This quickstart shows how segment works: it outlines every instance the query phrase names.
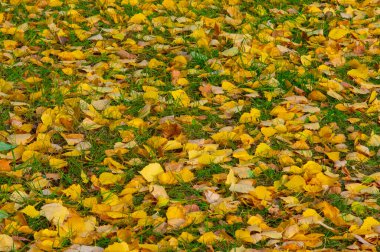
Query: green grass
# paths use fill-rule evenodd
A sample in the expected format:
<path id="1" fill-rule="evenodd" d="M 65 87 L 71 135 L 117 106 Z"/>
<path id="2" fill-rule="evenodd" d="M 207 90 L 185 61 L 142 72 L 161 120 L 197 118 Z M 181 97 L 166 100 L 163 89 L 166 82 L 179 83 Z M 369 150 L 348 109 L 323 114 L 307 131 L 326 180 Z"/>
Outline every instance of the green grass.
<path id="1" fill-rule="evenodd" d="M 330 204 L 336 207 L 343 213 L 349 213 L 350 211 L 350 207 L 348 203 L 347 199 L 343 198 L 341 195 L 337 194 L 328 194 L 327 196 L 327 200 L 328 198 Z"/>
<path id="2" fill-rule="evenodd" d="M 376 194 L 357 194 L 352 200 L 339 194 L 295 192 L 282 185 L 273 194 L 273 199 L 266 202 L 256 199 L 254 195 L 231 192 L 224 181 L 213 181 L 214 175 L 226 175 L 229 171 L 223 164 L 233 167 L 247 165 L 250 182 L 257 186 L 273 187 L 277 181 L 286 181 L 292 174 L 283 171 L 277 155 L 269 158 L 255 157 L 248 164 L 233 157 L 227 162 L 219 164 L 195 165 L 188 159 L 188 153 L 182 149 L 170 151 L 154 150 L 148 154 L 147 140 L 154 136 L 161 136 L 164 130 L 157 128 L 162 117 L 173 116 L 182 129 L 168 140 L 178 140 L 184 145 L 190 140 L 203 139 L 206 144 L 213 144 L 212 135 L 227 126 L 256 137 L 264 126 L 272 120 L 275 126 L 279 121 L 269 113 L 275 106 L 283 106 L 288 111 L 297 113 L 296 119 L 283 122 L 289 131 L 269 138 L 260 137 L 246 150 L 252 156 L 259 143 L 266 143 L 279 152 L 288 150 L 299 167 L 311 160 L 330 167 L 332 171 L 340 176 L 339 181 L 342 191 L 349 182 L 341 169 L 334 169 L 332 160 L 328 161 L 324 152 L 336 151 L 337 146 L 324 139 L 318 142 L 318 130 L 312 131 L 313 137 L 307 139 L 312 156 L 305 156 L 280 137 L 294 143 L 304 128 L 291 127 L 304 117 L 307 124 L 311 114 L 301 112 L 303 105 L 284 103 L 285 96 L 300 95 L 299 89 L 304 90 L 306 98 L 312 90 L 319 90 L 326 95 L 327 90 L 319 84 L 326 79 L 346 82 L 359 89 L 361 85 L 347 74 L 355 60 L 368 67 L 372 75 L 367 81 L 379 85 L 378 66 L 379 56 L 368 53 L 374 37 L 359 39 L 351 34 L 349 40 L 315 43 L 309 32 L 321 29 L 326 38 L 333 27 L 352 21 L 341 18 L 346 6 L 333 5 L 336 16 L 309 12 L 312 0 L 259 0 L 243 1 L 234 7 L 225 1 L 217 1 L 205 8 L 198 7 L 196 2 L 190 0 L 188 7 L 169 10 L 161 6 L 164 1 L 141 1 L 135 6 L 109 1 L 95 1 L 91 3 L 81 0 L 72 4 L 55 7 L 41 5 L 36 13 L 30 3 L 10 5 L 6 2 L 0 4 L 0 13 L 5 13 L 5 18 L 0 23 L 0 78 L 14 83 L 14 89 L 6 95 L 0 94 L 0 142 L 7 142 L 7 135 L 25 133 L 13 119 L 19 117 L 23 124 L 33 124 L 30 134 L 52 133 L 51 142 L 63 148 L 59 151 L 43 150 L 42 154 L 64 159 L 68 162 L 68 167 L 53 170 L 46 160 L 12 160 L 12 169 L 24 172 L 19 179 L 0 171 L 0 208 L 10 201 L 11 192 L 6 189 L 20 183 L 31 197 L 25 200 L 17 211 L 0 220 L 0 232 L 7 233 L 1 228 L 11 221 L 21 221 L 24 215 L 27 224 L 35 231 L 56 228 L 44 217 L 30 218 L 18 211 L 28 204 L 34 205 L 38 211 L 45 204 L 54 200 L 61 200 L 64 206 L 83 217 L 96 216 L 98 226 L 110 225 L 116 230 L 128 230 L 132 232 L 127 242 L 132 248 L 139 243 L 160 244 L 159 251 L 206 251 L 212 248 L 196 241 L 203 232 L 226 232 L 234 241 L 217 241 L 211 247 L 216 251 L 230 251 L 241 246 L 260 250 L 269 246 L 265 239 L 255 244 L 243 244 L 234 238 L 236 230 L 247 228 L 250 216 L 260 215 L 268 226 L 276 228 L 323 200 L 338 208 L 342 215 L 351 214 L 363 220 L 369 216 L 379 217 L 379 209 L 364 204 L 372 199 L 380 206 L 380 197 Z M 150 216 L 165 218 L 169 206 L 180 204 L 184 206 L 196 204 L 206 217 L 204 222 L 177 229 L 168 226 L 166 233 L 157 232 L 155 225 L 137 226 L 137 220 L 130 217 L 115 219 L 93 213 L 90 207 L 83 207 L 83 198 L 96 197 L 101 203 L 109 192 L 118 195 L 130 180 L 141 181 L 138 192 L 133 194 L 133 204 L 112 206 L 113 210 L 130 213 L 142 209 Z M 348 139 L 352 131 L 370 136 L 372 132 L 380 134 L 377 113 L 368 114 L 365 110 L 341 111 L 335 107 L 341 103 L 353 104 L 368 101 L 369 94 L 359 94 L 348 87 L 340 93 L 345 100 L 339 101 L 327 95 L 326 101 L 307 104 L 321 109 L 316 115 L 321 128 L 329 125 L 335 134 L 345 134 L 348 152 L 341 152 L 341 160 L 358 145 L 368 145 L 366 139 Z M 111 157 L 126 167 L 121 172 L 122 182 L 109 185 L 94 185 L 92 181 L 85 183 L 81 177 L 82 171 L 90 178 L 112 170 L 103 163 L 107 150 L 115 149 L 115 143 L 123 141 L 118 130 L 129 130 L 134 133 L 137 146 L 129 149 L 126 154 Z M 78 98 L 90 104 L 94 100 L 111 99 L 111 106 L 126 106 L 115 130 L 109 127 L 116 121 L 108 117 L 109 123 L 96 130 L 85 130 L 78 125 L 86 118 L 94 120 L 104 119 L 85 110 L 81 103 L 78 109 L 67 105 L 66 98 Z M 147 164 L 159 162 L 166 172 L 171 165 L 189 168 L 196 178 L 188 184 L 181 181 L 174 185 L 165 185 L 156 180 L 150 182 L 143 179 L 139 173 Z M 248 49 L 256 47 L 270 55 L 277 50 L 269 46 L 284 46 L 293 51 L 267 58 L 266 62 L 261 62 L 260 53 L 253 55 L 242 51 L 235 57 L 224 57 L 220 52 L 239 44 L 228 36 L 242 33 L 246 25 L 251 25 L 252 45 L 250 39 L 245 40 Z M 214 93 L 204 97 L 199 89 L 204 83 L 219 87 L 224 80 L 232 82 L 240 92 L 224 92 L 226 101 L 245 102 L 244 107 L 226 120 Z M 376 182 L 368 175 L 378 172 L 380 160 L 375 146 L 367 146 L 374 153 L 367 162 L 349 161 L 346 166 L 355 182 L 374 187 Z M 336 234 L 322 226 L 312 225 L 308 231 L 324 234 L 319 249 L 344 250 L 353 240 L 332 240 L 333 236 L 349 233 L 348 227 L 336 227 L 326 217 L 324 223 L 336 229 Z M 228 214 L 242 217 L 242 223 L 226 224 L 226 214 L 215 211 L 205 198 L 204 190 L 214 190 L 225 200 L 239 201 L 237 211 Z M 72 129 L 57 127 L 59 120 L 44 130 L 39 112 L 46 108 L 55 108 L 65 113 L 76 115 Z M 63 154 L 72 149 L 59 133 L 81 133 L 93 147 L 76 157 L 67 157 Z M 61 69 L 67 66 L 55 53 L 80 49 L 86 56 L 85 60 L 71 62 L 76 74 L 68 77 Z M 172 60 L 177 55 L 185 55 L 188 59 L 186 68 L 178 69 L 190 84 L 181 88 L 172 83 Z M 135 63 L 155 58 L 166 64 L 156 69 L 134 65 L 118 59 L 117 50 L 124 50 L 137 55 Z M 181 106 L 180 102 L 174 100 L 170 92 L 179 89 L 184 90 L 192 101 L 207 100 L 206 106 L 211 110 Z M 148 190 L 151 184 L 164 186 L 170 200 L 166 206 L 156 206 L 157 201 Z M 191 33 L 195 27 L 204 29 L 209 39 L 219 40 L 218 46 L 200 47 Z M 17 56 L 3 49 L 3 40 L 14 40 L 30 48 L 26 55 Z M 121 239 L 112 232 L 107 234 L 94 234 L 94 245 L 105 248 Z M 62 45 L 54 31 L 52 40 L 46 41 L 42 30 L 54 30 L 46 21 L 53 23 L 67 35 L 68 41 Z M 185 230 L 197 238 L 191 243 L 179 243 L 178 248 L 165 245 L 170 237 L 177 238 Z M 261 115 L 257 124 L 239 123 L 240 116 L 252 108 L 260 109 Z M 39 188 L 34 188 L 31 182 L 37 175 L 50 180 L 51 194 L 47 195 Z M 73 184 L 79 184 L 83 189 L 81 198 L 75 202 L 61 192 Z M 343 52 L 347 62 L 336 68 L 331 64 L 329 54 L 332 48 Z M 80 40 L 74 33 L 77 28 L 103 36 L 103 41 Z M 22 40 L 16 35 L 5 34 L 4 27 L 13 26 L 18 27 L 25 23 L 29 25 Z M 144 101 L 144 89 L 148 86 L 159 89 L 160 102 Z M 83 96 L 78 88 L 81 82 L 93 87 L 112 87 L 115 92 L 101 92 L 90 90 Z M 218 150 L 245 148 L 240 140 L 219 142 Z M 271 37 L 284 25 L 295 24 L 287 38 Z M 220 34 L 215 28 L 202 26 L 202 18 L 219 18 Z M 147 15 L 147 22 L 133 25 L 127 20 L 138 12 Z M 84 19 L 76 22 L 70 12 L 77 10 L 83 18 L 96 17 L 100 20 L 94 25 Z M 290 207 L 279 197 L 296 196 L 303 205 Z M 234 77 L 235 72 L 243 69 L 252 72 L 253 77 L 241 80 Z M 259 86 L 253 88 L 260 96 L 251 99 L 242 88 L 252 88 L 250 84 L 260 82 Z M 138 129 L 128 126 L 128 121 L 140 117 L 146 125 Z M 313 55 L 312 66 L 302 66 L 298 58 L 303 55 Z M 162 16 L 172 20 L 154 28 L 151 19 Z M 212 69 L 211 60 L 218 60 L 225 71 L 231 71 L 231 75 Z M 354 45 L 365 45 L 364 57 L 353 54 Z M 58 50 L 48 56 L 55 62 L 49 65 L 41 60 L 49 49 Z M 147 43 L 145 36 L 161 36 L 164 42 Z M 11 102 L 27 102 L 25 113 L 19 115 L 17 105 Z M 71 235 L 62 238 L 62 251 L 72 244 Z M 331 75 L 320 73 L 318 67 L 325 64 L 331 67 Z M 25 235 L 16 232 L 8 235 L 34 240 L 33 234 Z M 32 102 L 29 98 L 31 93 L 42 91 L 42 97 Z M 259 174 L 252 172 L 262 163 L 270 167 Z M 33 76 L 43 78 L 39 83 L 26 83 L 26 79 Z M 265 96 L 266 92 L 281 92 L 269 102 Z M 139 45 L 140 53 L 126 43 L 131 39 Z M 173 45 L 176 37 L 184 38 L 184 45 Z M 359 123 L 352 124 L 346 120 L 353 117 L 361 118 Z M 126 35 L 122 41 L 111 37 L 118 33 Z M 180 116 L 192 116 L 190 123 L 181 121 Z M 16 251 L 26 251 L 32 243 L 25 240 L 25 247 Z M 367 6 L 361 6 L 359 11 L 371 13 Z M 150 113 L 142 114 L 148 103 L 151 107 Z M 54 173 L 60 176 L 56 181 L 48 178 Z M 309 184 L 313 175 L 302 175 Z M 160 49 L 157 44 L 170 45 L 169 49 Z M 136 158 L 141 162 L 130 166 L 130 161 Z M 67 87 L 69 92 L 63 95 L 61 87 Z M 241 20 L 242 24 L 233 25 L 234 20 Z M 240 63 L 246 55 L 248 64 Z M 114 22 L 113 9 L 119 22 Z M 265 31 L 269 35 L 265 39 L 261 36 Z M 188 18 L 183 24 L 179 19 L 183 17 Z M 161 105 L 165 108 L 161 111 L 155 110 Z M 355 176 L 358 171 L 366 176 Z M 115 99 L 118 90 L 122 95 Z M 121 73 L 126 79 L 117 78 Z M 240 182 L 240 174 L 234 174 Z M 157 86 L 158 80 L 165 85 Z M 104 69 L 97 68 L 103 63 Z"/>
<path id="3" fill-rule="evenodd" d="M 196 177 L 198 177 L 206 179 L 211 179 L 213 174 L 217 174 L 226 172 L 226 169 L 217 164 L 211 164 L 207 167 L 205 167 L 201 169 L 196 171 Z"/>

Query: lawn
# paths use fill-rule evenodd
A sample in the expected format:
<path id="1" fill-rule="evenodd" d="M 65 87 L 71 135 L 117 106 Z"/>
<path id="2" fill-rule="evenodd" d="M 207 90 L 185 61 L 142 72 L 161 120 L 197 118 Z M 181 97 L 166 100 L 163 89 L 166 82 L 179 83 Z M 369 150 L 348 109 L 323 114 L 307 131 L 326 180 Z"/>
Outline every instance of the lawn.
<path id="1" fill-rule="evenodd" d="M 380 5 L 378 0 L 336 0 L 332 1 L 292 0 L 40 0 L 2 0 L 0 4 L 0 251 L 92 251 L 96 252 L 151 251 L 331 251 L 340 250 L 375 251 L 380 249 L 380 39 Z"/>

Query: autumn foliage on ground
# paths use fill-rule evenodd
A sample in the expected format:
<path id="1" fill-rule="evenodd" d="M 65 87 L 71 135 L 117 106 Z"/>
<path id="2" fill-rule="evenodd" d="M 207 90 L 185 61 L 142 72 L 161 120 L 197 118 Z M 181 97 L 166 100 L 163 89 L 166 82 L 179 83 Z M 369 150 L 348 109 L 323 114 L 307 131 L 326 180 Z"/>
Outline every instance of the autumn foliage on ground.
<path id="1" fill-rule="evenodd" d="M 346 250 L 375 251 L 380 248 L 380 115 L 380 69 L 380 4 L 378 0 L 335 0 L 331 1 L 251 0 L 3 0 L 0 4 L 0 251 L 93 251 L 98 252 L 147 251 L 245 251 Z"/>

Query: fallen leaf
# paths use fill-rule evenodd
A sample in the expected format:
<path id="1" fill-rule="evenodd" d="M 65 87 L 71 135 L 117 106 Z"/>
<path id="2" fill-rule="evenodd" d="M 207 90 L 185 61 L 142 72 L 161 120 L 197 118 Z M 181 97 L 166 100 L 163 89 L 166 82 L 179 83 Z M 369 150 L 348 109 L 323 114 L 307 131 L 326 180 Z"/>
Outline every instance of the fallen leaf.
<path id="1" fill-rule="evenodd" d="M 158 175 L 164 172 L 164 171 L 160 164 L 158 163 L 152 163 L 146 166 L 139 172 L 144 178 L 146 180 L 149 182 L 153 182 L 157 177 Z"/>
<path id="2" fill-rule="evenodd" d="M 69 215 L 69 213 L 68 209 L 61 204 L 59 203 L 50 203 L 42 206 L 40 212 L 41 216 L 45 216 L 53 225 L 57 226 L 61 226 L 66 219 Z"/>

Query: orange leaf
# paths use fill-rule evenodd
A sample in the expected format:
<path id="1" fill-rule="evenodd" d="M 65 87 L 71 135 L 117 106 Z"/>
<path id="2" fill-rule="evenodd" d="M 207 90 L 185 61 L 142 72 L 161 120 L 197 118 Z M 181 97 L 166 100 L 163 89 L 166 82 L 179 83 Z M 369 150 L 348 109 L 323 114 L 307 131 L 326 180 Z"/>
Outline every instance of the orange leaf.
<path id="1" fill-rule="evenodd" d="M 11 171 L 11 169 L 10 165 L 11 161 L 3 159 L 1 159 L 0 162 L 0 171 Z"/>

